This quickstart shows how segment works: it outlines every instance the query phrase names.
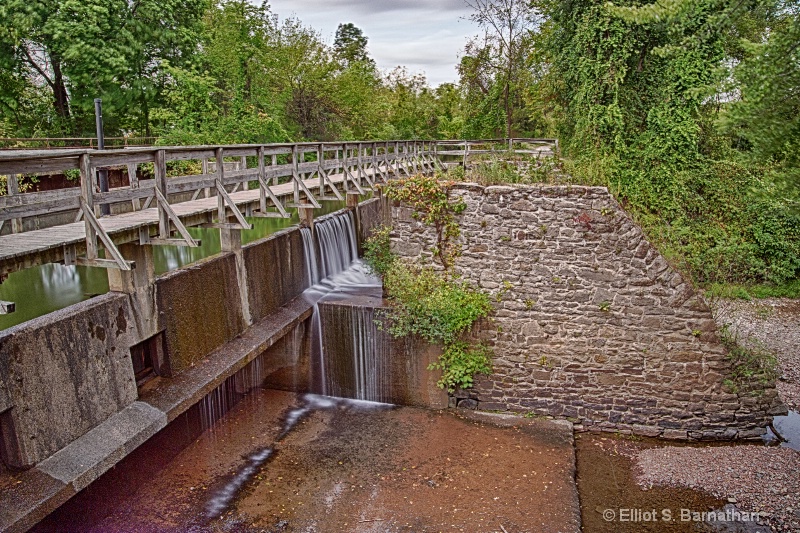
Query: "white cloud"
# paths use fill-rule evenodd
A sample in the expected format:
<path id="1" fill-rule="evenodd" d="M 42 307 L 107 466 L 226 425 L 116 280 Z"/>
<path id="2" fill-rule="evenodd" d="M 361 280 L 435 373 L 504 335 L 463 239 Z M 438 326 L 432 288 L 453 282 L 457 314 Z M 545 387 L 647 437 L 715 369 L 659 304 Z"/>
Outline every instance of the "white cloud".
<path id="1" fill-rule="evenodd" d="M 457 77 L 455 68 L 468 37 L 477 33 L 477 28 L 465 18 L 470 14 L 463 0 L 279 0 L 272 0 L 270 4 L 273 12 L 284 18 L 295 16 L 305 24 L 319 31 L 324 38 L 331 42 L 339 23 L 351 22 L 360 28 L 369 39 L 368 49 L 380 69 L 390 69 L 398 65 L 404 65 L 412 72 L 424 71 L 431 85 L 455 81 Z"/>

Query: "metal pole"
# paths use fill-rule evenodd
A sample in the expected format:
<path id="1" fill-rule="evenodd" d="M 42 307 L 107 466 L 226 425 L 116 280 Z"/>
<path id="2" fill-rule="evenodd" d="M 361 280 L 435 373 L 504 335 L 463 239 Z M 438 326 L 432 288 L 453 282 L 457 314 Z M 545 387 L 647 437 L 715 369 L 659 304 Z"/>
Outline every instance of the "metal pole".
<path id="1" fill-rule="evenodd" d="M 98 150 L 104 150 L 104 132 L 102 112 L 102 101 L 99 97 L 94 100 L 95 107 L 96 123 L 96 129 L 98 141 Z M 98 169 L 99 192 L 108 192 L 109 188 L 108 175 L 108 171 L 105 167 Z M 101 215 L 110 215 L 110 204 L 101 204 Z"/>

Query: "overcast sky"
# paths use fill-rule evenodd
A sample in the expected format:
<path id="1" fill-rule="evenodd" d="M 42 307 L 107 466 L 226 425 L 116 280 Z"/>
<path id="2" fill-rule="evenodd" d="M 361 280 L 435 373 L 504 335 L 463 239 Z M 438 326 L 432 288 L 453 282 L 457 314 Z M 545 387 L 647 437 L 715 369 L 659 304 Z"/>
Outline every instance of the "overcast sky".
<path id="1" fill-rule="evenodd" d="M 369 40 L 368 49 L 380 69 L 391 69 L 399 65 L 407 66 L 411 73 L 424 72 L 431 86 L 457 81 L 456 65 L 460 58 L 467 39 L 477 33 L 477 27 L 464 18 L 470 14 L 463 0 L 269 0 L 271 10 L 283 20 L 291 16 L 296 16 L 306 25 L 318 31 L 327 42 L 332 44 L 338 24 L 350 22 L 360 27 Z"/>

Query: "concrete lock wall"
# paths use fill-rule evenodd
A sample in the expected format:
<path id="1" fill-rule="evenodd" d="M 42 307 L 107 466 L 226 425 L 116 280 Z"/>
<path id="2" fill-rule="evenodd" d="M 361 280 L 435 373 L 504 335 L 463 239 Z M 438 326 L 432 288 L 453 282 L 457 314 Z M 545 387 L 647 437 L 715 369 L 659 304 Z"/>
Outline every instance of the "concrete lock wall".
<path id="1" fill-rule="evenodd" d="M 1 405 L 4 449 L 3 461 L 11 467 L 27 468 L 53 453 L 135 400 L 137 393 L 128 347 L 137 341 L 132 311 L 125 295 L 110 293 L 9 329 L 0 334 L 0 375 L 3 379 L 5 402 Z"/>
<path id="2" fill-rule="evenodd" d="M 326 355 L 325 367 L 329 375 L 332 389 L 329 395 L 364 399 L 402 405 L 436 408 L 446 408 L 448 404 L 448 395 L 435 384 L 441 377 L 441 371 L 429 371 L 428 366 L 436 361 L 441 353 L 440 347 L 431 344 L 418 337 L 407 337 L 395 338 L 377 323 L 388 310 L 386 302 L 382 298 L 362 295 L 320 303 L 319 309 Z"/>
<path id="3" fill-rule="evenodd" d="M 308 288 L 301 232 L 296 226 L 241 247 L 234 236 L 223 236 L 230 250 L 156 278 L 152 275 L 152 254 L 149 248 L 131 244 L 122 246 L 124 256 L 137 260 L 137 270 L 125 275 L 110 270 L 111 287 L 124 292 L 111 292 L 0 332 L 0 450 L 3 462 L 14 468 L 30 468 L 136 402 L 138 395 L 129 348 L 157 334 L 163 334 L 164 364 L 157 369 L 165 379 L 174 378 L 206 359 L 210 353 L 245 336 L 251 326 L 278 316 L 285 322 L 292 313 L 308 312 L 307 305 L 298 305 L 289 310 L 282 308 Z M 308 365 L 308 360 L 294 353 L 297 346 L 307 345 L 307 327 L 287 329 L 288 340 L 272 348 L 278 366 Z M 356 207 L 359 237 L 386 218 L 381 199 L 372 199 Z M 295 381 L 291 387 L 307 391 L 308 383 Z"/>
<path id="4" fill-rule="evenodd" d="M 759 394 L 733 394 L 722 384 L 732 369 L 717 335 L 717 327 L 706 303 L 650 243 L 604 187 L 484 187 L 464 184 L 455 186 L 452 193 L 463 198 L 468 207 L 459 220 L 462 230 L 463 255 L 457 260 L 455 268 L 462 276 L 499 297 L 494 326 L 479 333 L 495 345 L 494 374 L 478 381 L 473 394 L 482 409 L 506 409 L 572 418 L 580 429 L 593 427 L 668 438 L 752 438 L 762 434 L 770 416 L 782 410 L 775 389 L 768 388 Z M 409 208 L 393 206 L 393 249 L 405 257 L 417 257 L 431 249 L 434 233 L 411 218 Z"/>

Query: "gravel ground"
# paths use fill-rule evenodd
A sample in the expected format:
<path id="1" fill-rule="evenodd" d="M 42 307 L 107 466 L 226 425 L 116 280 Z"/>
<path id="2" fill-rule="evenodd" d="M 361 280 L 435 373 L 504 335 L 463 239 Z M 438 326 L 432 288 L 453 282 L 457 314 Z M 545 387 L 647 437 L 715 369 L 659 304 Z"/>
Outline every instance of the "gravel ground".
<path id="1" fill-rule="evenodd" d="M 637 482 L 644 487 L 660 486 L 687 487 L 704 491 L 735 504 L 743 511 L 761 513 L 774 531 L 800 531 L 800 453 L 792 449 L 748 445 L 742 446 L 708 447 L 668 447 L 642 450 L 637 453 Z"/>
<path id="2" fill-rule="evenodd" d="M 790 410 L 800 411 L 800 300 L 774 298 L 750 301 L 718 299 L 712 303 L 717 321 L 720 325 L 729 324 L 738 337 L 746 342 L 757 342 L 778 357 L 781 375 L 776 385 L 780 396 Z"/>
<path id="3" fill-rule="evenodd" d="M 742 511 L 760 513 L 773 531 L 800 532 L 800 452 L 792 449 L 749 445 L 688 447 L 669 446 L 635 451 L 637 483 L 646 488 L 657 486 L 684 487 L 700 490 L 733 503 Z M 717 299 L 711 303 L 719 326 L 729 324 L 733 333 L 743 342 L 762 347 L 776 355 L 781 371 L 780 379 L 776 385 L 780 396 L 789 409 L 800 410 L 800 300 L 784 299 L 765 299 L 752 301 Z"/>

